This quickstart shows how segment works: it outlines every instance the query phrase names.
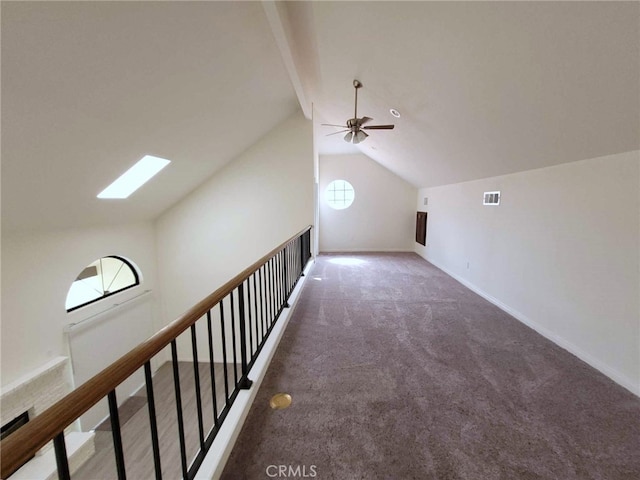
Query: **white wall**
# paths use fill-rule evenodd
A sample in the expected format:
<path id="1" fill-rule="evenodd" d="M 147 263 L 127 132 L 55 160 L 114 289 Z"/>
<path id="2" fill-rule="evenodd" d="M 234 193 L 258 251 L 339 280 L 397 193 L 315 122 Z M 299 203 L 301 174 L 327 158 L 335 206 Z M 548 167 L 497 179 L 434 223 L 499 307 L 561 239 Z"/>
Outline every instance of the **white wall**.
<path id="1" fill-rule="evenodd" d="M 314 186 L 314 225 L 316 227 L 312 233 L 312 255 L 317 256 L 319 252 L 319 232 L 320 228 L 319 223 L 319 188 L 319 164 L 320 158 L 319 151 L 320 147 L 321 129 L 323 128 L 321 125 L 320 116 L 314 104 L 312 107 L 313 139 L 313 164 Z"/>
<path id="2" fill-rule="evenodd" d="M 70 355 L 68 337 L 62 332 L 65 325 L 82 320 L 107 309 L 115 303 L 135 297 L 145 290 L 156 290 L 155 233 L 153 223 L 147 223 L 96 228 L 73 229 L 42 233 L 24 233 L 2 236 L 2 386 L 7 385 L 39 367 L 55 357 Z M 90 325 L 75 332 L 71 337 L 71 349 L 76 387 L 152 334 L 158 317 L 153 302 L 155 292 L 111 312 Z M 119 255 L 131 260 L 141 271 L 141 285 L 130 289 L 70 313 L 66 312 L 65 301 L 69 288 L 76 277 L 86 266 L 98 258 L 109 255 Z M 131 391 L 123 391 L 119 396 L 122 402 Z"/>
<path id="3" fill-rule="evenodd" d="M 320 167 L 319 197 L 320 202 L 319 241 L 319 248 L 321 252 L 344 251 L 411 251 L 413 246 L 415 223 L 415 201 L 416 189 L 411 185 L 363 154 L 353 155 L 320 155 Z M 330 182 L 337 179 L 346 180 L 353 185 L 355 192 L 355 199 L 352 205 L 346 209 L 336 210 L 330 207 L 324 199 L 325 191 Z"/>
<path id="4" fill-rule="evenodd" d="M 458 184 L 419 190 L 417 202 L 418 208 L 424 210 L 423 198 L 428 197 L 427 247 L 416 244 L 416 252 L 534 328 L 637 394 L 640 389 L 640 153 L 636 151 L 514 174 Z M 500 206 L 482 206 L 483 191 L 501 190 Z"/>
<path id="5" fill-rule="evenodd" d="M 154 222 L 116 226 L 2 235 L 2 385 L 8 385 L 56 357 L 72 355 L 76 387 L 127 352 L 261 256 L 313 221 L 313 156 L 311 123 L 296 113 Z M 66 312 L 65 301 L 68 290 L 76 276 L 91 262 L 105 255 L 118 255 L 131 260 L 141 271 L 141 285 L 70 313 Z M 132 301 L 65 335 L 62 328 L 104 311 L 114 304 L 137 296 L 147 290 L 153 293 Z M 107 413 L 104 405 L 83 417 L 83 428 L 90 428 Z M 137 373 L 118 393 L 118 400 L 123 401 L 143 379 Z M 164 317 L 160 308 L 161 297 L 165 304 Z M 158 265 L 163 267 L 159 278 Z"/>
<path id="6" fill-rule="evenodd" d="M 157 220 L 159 280 L 162 294 L 163 318 L 165 324 L 173 320 L 237 274 L 294 234 L 314 222 L 312 124 L 298 112 L 265 136 Z"/>

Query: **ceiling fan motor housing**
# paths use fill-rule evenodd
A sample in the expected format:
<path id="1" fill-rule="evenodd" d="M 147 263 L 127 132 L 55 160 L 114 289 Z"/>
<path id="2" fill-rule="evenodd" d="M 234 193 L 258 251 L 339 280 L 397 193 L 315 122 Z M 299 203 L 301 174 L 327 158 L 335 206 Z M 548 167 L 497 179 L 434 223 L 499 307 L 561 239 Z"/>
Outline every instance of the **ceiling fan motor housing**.
<path id="1" fill-rule="evenodd" d="M 345 142 L 357 144 L 365 140 L 369 135 L 361 129 L 375 129 L 379 130 L 388 129 L 393 129 L 395 125 L 386 125 L 362 126 L 366 123 L 374 119 L 364 116 L 361 118 L 357 118 L 357 90 L 362 87 L 362 83 L 354 78 L 353 85 L 355 89 L 355 94 L 354 117 L 346 121 L 346 126 L 344 126 L 348 131 L 344 138 Z M 324 125 L 342 127 L 341 125 L 322 124 Z M 334 132 L 337 133 L 344 133 L 345 129 L 341 132 Z"/>

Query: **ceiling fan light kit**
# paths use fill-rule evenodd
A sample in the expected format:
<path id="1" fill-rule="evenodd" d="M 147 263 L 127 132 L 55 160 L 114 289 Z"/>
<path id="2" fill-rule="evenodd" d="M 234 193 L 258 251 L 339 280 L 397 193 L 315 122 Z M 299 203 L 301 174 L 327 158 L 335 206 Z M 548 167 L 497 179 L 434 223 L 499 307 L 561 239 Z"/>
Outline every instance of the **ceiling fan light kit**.
<path id="1" fill-rule="evenodd" d="M 368 136 L 364 131 L 360 130 L 358 130 L 354 136 L 353 141 L 354 144 L 356 144 L 360 143 L 365 140 Z"/>
<path id="2" fill-rule="evenodd" d="M 375 125 L 363 126 L 373 119 L 369 117 L 365 116 L 358 118 L 357 113 L 357 101 L 358 89 L 362 88 L 362 83 L 356 79 L 352 82 L 355 89 L 355 100 L 354 117 L 346 121 L 346 125 L 322 124 L 324 126 L 331 126 L 344 128 L 344 130 L 327 135 L 335 135 L 335 134 L 347 132 L 343 139 L 349 143 L 358 144 L 364 141 L 369 135 L 363 130 L 390 130 L 394 128 L 394 125 Z"/>

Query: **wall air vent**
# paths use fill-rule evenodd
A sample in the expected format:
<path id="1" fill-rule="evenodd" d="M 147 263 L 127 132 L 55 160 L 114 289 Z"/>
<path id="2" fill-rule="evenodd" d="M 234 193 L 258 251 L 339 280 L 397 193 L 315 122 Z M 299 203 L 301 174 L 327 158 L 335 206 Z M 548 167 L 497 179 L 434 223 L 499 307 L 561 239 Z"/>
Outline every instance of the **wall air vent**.
<path id="1" fill-rule="evenodd" d="M 492 192 L 484 192 L 483 203 L 483 205 L 499 205 L 500 203 L 500 191 L 494 191 Z"/>

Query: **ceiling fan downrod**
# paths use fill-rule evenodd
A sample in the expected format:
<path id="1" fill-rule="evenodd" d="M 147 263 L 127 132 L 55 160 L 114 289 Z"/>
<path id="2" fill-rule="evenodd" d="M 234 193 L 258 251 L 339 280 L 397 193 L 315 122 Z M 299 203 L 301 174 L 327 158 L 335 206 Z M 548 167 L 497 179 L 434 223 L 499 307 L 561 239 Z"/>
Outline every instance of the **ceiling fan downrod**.
<path id="1" fill-rule="evenodd" d="M 356 122 L 358 118 L 357 115 L 357 107 L 358 93 L 358 89 L 362 87 L 362 83 L 356 79 L 354 79 L 353 84 L 353 85 L 355 89 L 355 101 L 354 118 Z"/>
<path id="2" fill-rule="evenodd" d="M 360 143 L 366 139 L 368 135 L 364 130 L 370 129 L 383 130 L 389 130 L 394 128 L 394 125 L 363 125 L 374 119 L 365 116 L 361 118 L 358 118 L 357 111 L 358 89 L 362 88 L 362 84 L 359 80 L 355 79 L 353 81 L 353 85 L 355 89 L 355 94 L 354 117 L 346 121 L 346 125 L 322 124 L 324 126 L 330 126 L 344 128 L 345 130 L 329 134 L 329 135 L 333 135 L 347 132 L 343 139 L 347 142 L 356 144 Z"/>

